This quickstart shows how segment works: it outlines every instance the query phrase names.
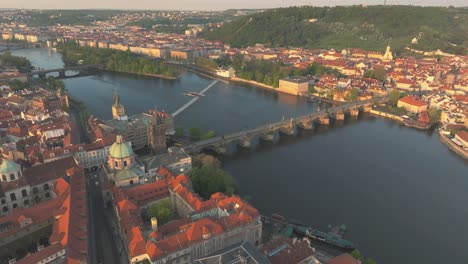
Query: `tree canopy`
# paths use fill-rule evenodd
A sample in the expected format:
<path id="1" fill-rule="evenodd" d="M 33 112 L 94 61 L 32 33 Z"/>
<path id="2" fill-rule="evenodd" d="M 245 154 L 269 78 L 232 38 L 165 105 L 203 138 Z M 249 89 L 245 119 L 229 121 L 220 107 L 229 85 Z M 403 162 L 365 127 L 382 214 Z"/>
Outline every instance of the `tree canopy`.
<path id="1" fill-rule="evenodd" d="M 207 166 L 191 168 L 193 169 L 188 173 L 191 179 L 194 190 L 197 193 L 202 197 L 206 199 L 209 199 L 211 195 L 217 192 L 221 192 L 227 195 L 233 195 L 236 189 L 236 184 L 234 178 L 230 175 L 222 170 L 221 168 L 214 165 L 209 165 Z"/>
<path id="2" fill-rule="evenodd" d="M 235 47 L 241 47 L 252 46 L 259 43 L 275 47 L 281 46 L 285 47 L 290 46 L 314 48 L 360 48 L 369 50 L 384 51 L 390 39 L 393 50 L 400 52 L 408 45 L 415 49 L 428 50 L 435 50 L 439 48 L 443 51 L 460 54 L 467 54 L 468 41 L 464 36 L 468 35 L 467 19 L 468 15 L 468 9 L 460 8 L 405 6 L 354 6 L 314 7 L 308 6 L 273 9 L 242 18 L 226 24 L 223 27 L 204 32 L 203 36 L 210 39 L 218 39 L 228 43 Z M 418 37 L 418 44 L 411 44 L 411 39 Z"/>
<path id="3" fill-rule="evenodd" d="M 109 49 L 102 49 L 86 47 L 81 47 L 75 44 L 63 44 L 59 46 L 65 63 L 69 65 L 74 65 L 78 63 L 78 61 L 82 60 L 84 64 L 104 64 L 107 70 L 141 74 L 149 74 L 160 75 L 170 77 L 174 77 L 178 74 L 173 68 L 169 66 L 164 62 L 151 60 L 140 55 L 132 53 L 128 51 L 121 51 Z"/>
<path id="4" fill-rule="evenodd" d="M 165 200 L 151 205 L 148 209 L 148 214 L 150 218 L 155 217 L 157 217 L 156 218 L 158 222 L 158 226 L 166 223 L 173 219 L 173 213 L 171 209 L 171 204 L 169 200 Z"/>
<path id="5" fill-rule="evenodd" d="M 31 63 L 27 58 L 18 56 L 13 56 L 10 51 L 7 51 L 2 54 L 0 54 L 0 66 L 12 66 L 16 67 L 19 71 L 23 72 L 27 72 L 31 70 Z"/>

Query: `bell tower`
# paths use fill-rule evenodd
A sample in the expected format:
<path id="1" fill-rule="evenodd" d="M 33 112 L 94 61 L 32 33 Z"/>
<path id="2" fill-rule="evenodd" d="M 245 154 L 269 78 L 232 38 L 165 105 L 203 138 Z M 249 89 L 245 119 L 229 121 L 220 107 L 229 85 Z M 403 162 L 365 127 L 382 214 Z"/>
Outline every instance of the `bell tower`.
<path id="1" fill-rule="evenodd" d="M 383 60 L 387 60 L 389 61 L 393 60 L 393 57 L 390 45 L 390 40 L 387 46 L 386 50 L 383 56 L 382 57 Z"/>
<path id="2" fill-rule="evenodd" d="M 113 119 L 118 120 L 128 120 L 128 118 L 126 114 L 125 115 L 125 110 L 124 106 L 120 103 L 120 97 L 118 93 L 117 92 L 114 96 L 114 104 L 112 105 L 112 109 Z"/>
<path id="3" fill-rule="evenodd" d="M 149 116 L 150 114 L 148 125 L 147 127 L 148 131 L 148 138 L 149 146 L 154 154 L 158 154 L 163 153 L 167 151 L 166 138 L 166 129 L 157 110 L 154 109 L 149 111 Z"/>

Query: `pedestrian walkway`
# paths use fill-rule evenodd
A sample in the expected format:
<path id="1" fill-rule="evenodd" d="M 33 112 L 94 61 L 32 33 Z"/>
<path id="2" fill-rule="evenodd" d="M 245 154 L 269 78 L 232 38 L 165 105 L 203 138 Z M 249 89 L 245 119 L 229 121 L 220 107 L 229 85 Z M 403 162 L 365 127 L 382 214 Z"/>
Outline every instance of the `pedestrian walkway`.
<path id="1" fill-rule="evenodd" d="M 173 113 L 172 112 L 172 117 L 174 117 L 176 116 L 186 109 L 198 100 L 200 99 L 200 96 L 197 96 L 192 99 L 187 103 L 185 104 Z M 199 94 L 202 96 L 212 87 L 217 83 L 218 83 L 219 80 L 214 80 L 212 83 L 202 90 Z"/>

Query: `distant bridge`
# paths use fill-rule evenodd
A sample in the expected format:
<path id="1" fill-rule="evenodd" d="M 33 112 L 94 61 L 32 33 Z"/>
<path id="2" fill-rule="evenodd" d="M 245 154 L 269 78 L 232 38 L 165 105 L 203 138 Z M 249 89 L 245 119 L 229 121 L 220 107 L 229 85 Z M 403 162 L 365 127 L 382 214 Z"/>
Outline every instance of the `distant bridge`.
<path id="1" fill-rule="evenodd" d="M 260 126 L 252 129 L 248 129 L 221 136 L 216 137 L 209 139 L 196 142 L 183 148 L 186 152 L 193 153 L 197 153 L 204 149 L 210 149 L 221 154 L 226 152 L 226 147 L 228 144 L 235 143 L 241 147 L 249 148 L 253 137 L 258 136 L 267 141 L 273 141 L 276 131 L 286 135 L 295 135 L 296 127 L 300 127 L 304 129 L 312 129 L 314 123 L 318 123 L 328 125 L 330 117 L 340 120 L 344 119 L 344 114 L 346 113 L 356 117 L 361 109 L 362 110 L 369 111 L 372 104 L 378 103 L 382 103 L 388 100 L 388 97 L 381 97 L 368 100 L 351 103 L 347 103 L 330 108 L 293 118 L 272 123 Z"/>
<path id="2" fill-rule="evenodd" d="M 46 78 L 47 76 L 46 75 L 50 73 L 59 73 L 58 78 L 61 79 L 73 78 L 87 76 L 96 74 L 97 70 L 105 69 L 103 64 L 95 64 L 93 65 L 84 65 L 68 67 L 52 69 L 49 69 L 35 70 L 29 73 L 28 76 L 31 77 Z M 79 72 L 75 74 L 67 76 L 65 72 L 70 71 Z"/>

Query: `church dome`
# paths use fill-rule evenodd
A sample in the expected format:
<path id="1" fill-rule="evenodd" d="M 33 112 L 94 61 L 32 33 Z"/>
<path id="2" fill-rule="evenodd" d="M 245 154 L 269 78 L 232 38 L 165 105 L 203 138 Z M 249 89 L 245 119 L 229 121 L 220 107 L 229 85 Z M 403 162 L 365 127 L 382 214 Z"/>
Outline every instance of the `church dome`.
<path id="1" fill-rule="evenodd" d="M 124 159 L 133 156 L 133 151 L 130 145 L 124 142 L 123 143 L 123 139 L 121 135 L 118 135 L 117 138 L 116 142 L 110 147 L 109 152 L 110 157 L 116 159 Z"/>
<path id="2" fill-rule="evenodd" d="M 21 166 L 12 160 L 6 159 L 4 160 L 3 160 L 0 166 L 0 174 L 7 174 L 16 172 L 21 170 Z"/>

